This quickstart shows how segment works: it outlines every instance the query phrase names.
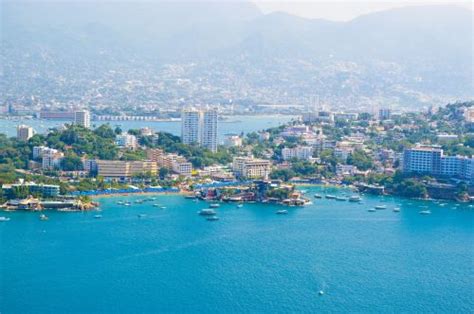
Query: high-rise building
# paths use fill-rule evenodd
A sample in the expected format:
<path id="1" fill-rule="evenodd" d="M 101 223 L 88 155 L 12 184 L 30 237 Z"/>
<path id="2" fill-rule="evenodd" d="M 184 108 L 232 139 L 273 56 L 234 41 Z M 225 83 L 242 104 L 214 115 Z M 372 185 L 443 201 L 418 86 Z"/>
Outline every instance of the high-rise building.
<path id="1" fill-rule="evenodd" d="M 216 109 L 210 109 L 212 110 L 207 110 L 203 112 L 202 124 L 201 141 L 201 145 L 206 148 L 213 152 L 217 152 L 217 145 L 218 123 L 218 114 Z"/>
<path id="2" fill-rule="evenodd" d="M 123 133 L 124 134 L 117 135 L 116 138 L 116 145 L 122 148 L 130 149 L 134 150 L 137 148 L 138 144 L 138 142 L 136 136 L 131 134 Z"/>
<path id="3" fill-rule="evenodd" d="M 193 108 L 191 109 L 187 109 L 182 111 L 181 120 L 182 118 L 182 132 L 181 134 L 183 144 L 196 144 L 200 143 L 201 134 L 200 133 L 201 126 L 200 128 L 201 120 L 201 112 Z"/>
<path id="4" fill-rule="evenodd" d="M 34 131 L 32 127 L 25 125 L 18 125 L 17 128 L 17 137 L 19 140 L 26 141 L 30 139 L 34 134 Z"/>
<path id="5" fill-rule="evenodd" d="M 203 111 L 192 108 L 190 109 L 186 109 L 182 111 L 182 131 L 181 135 L 183 144 L 198 144 L 214 152 L 217 152 L 218 116 L 218 112 L 214 109 L 205 110 Z"/>
<path id="6" fill-rule="evenodd" d="M 391 118 L 391 110 L 388 108 L 381 108 L 379 111 L 379 120 L 387 120 Z"/>
<path id="7" fill-rule="evenodd" d="M 74 123 L 83 127 L 88 128 L 90 127 L 90 112 L 86 110 L 81 110 L 83 111 L 76 111 L 74 114 Z"/>
<path id="8" fill-rule="evenodd" d="M 247 179 L 267 179 L 271 171 L 271 163 L 269 160 L 257 159 L 246 157 L 235 157 L 233 161 L 232 168 L 236 177 Z"/>

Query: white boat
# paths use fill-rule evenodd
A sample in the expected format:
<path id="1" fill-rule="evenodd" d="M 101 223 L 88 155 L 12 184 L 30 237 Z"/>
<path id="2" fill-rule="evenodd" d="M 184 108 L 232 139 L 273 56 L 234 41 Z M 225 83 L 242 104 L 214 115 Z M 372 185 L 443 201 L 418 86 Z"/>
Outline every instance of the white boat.
<path id="1" fill-rule="evenodd" d="M 427 215 L 431 214 L 431 211 L 429 210 L 422 210 L 424 211 L 420 211 L 419 214 L 423 215 Z"/>
<path id="2" fill-rule="evenodd" d="M 347 201 L 347 198 L 345 197 L 336 197 L 335 200 L 340 201 Z"/>
<path id="3" fill-rule="evenodd" d="M 393 209 L 393 212 L 400 212 L 400 208 L 396 207 Z"/>
<path id="4" fill-rule="evenodd" d="M 288 214 L 288 211 L 286 210 L 279 210 L 275 213 L 277 214 L 281 214 L 280 215 L 284 214 Z"/>
<path id="5" fill-rule="evenodd" d="M 137 214 L 138 218 L 143 218 L 147 216 L 146 214 L 138 214 L 138 216 Z"/>
<path id="6" fill-rule="evenodd" d="M 1 218 L 0 216 L 0 222 L 5 222 L 10 221 L 10 218 L 2 216 Z"/>
<path id="7" fill-rule="evenodd" d="M 212 216 L 205 218 L 209 221 L 215 221 L 219 220 L 219 217 L 215 216 Z"/>
<path id="8" fill-rule="evenodd" d="M 378 210 L 382 210 L 387 209 L 387 206 L 385 205 L 379 205 L 375 206 L 375 209 Z"/>
<path id="9" fill-rule="evenodd" d="M 41 214 L 39 217 L 40 220 L 44 221 L 49 219 L 45 214 Z"/>
<path id="10" fill-rule="evenodd" d="M 95 220 L 96 219 L 98 219 L 102 218 L 102 215 L 94 215 Z"/>
<path id="11" fill-rule="evenodd" d="M 335 199 L 336 197 L 337 196 L 331 195 L 325 195 L 326 199 Z"/>
<path id="12" fill-rule="evenodd" d="M 376 212 L 376 209 L 375 208 L 372 208 L 368 209 L 368 212 Z"/>
<path id="13" fill-rule="evenodd" d="M 318 295 L 322 296 L 323 294 L 324 296 L 324 291 L 322 290 L 321 289 L 318 293 Z"/>
<path id="14" fill-rule="evenodd" d="M 220 204 L 216 203 L 212 203 L 208 206 L 211 208 L 216 208 L 220 207 Z"/>
<path id="15" fill-rule="evenodd" d="M 199 211 L 199 215 L 207 216 L 211 216 L 216 215 L 216 212 L 212 209 L 201 209 L 203 210 Z"/>
<path id="16" fill-rule="evenodd" d="M 162 205 L 158 204 L 153 204 L 153 207 L 160 207 Z"/>
<path id="17" fill-rule="evenodd" d="M 322 197 L 320 194 L 316 194 L 315 193 L 314 198 L 319 199 L 323 198 Z"/>
<path id="18" fill-rule="evenodd" d="M 124 202 L 122 201 L 118 201 L 117 204 L 120 205 L 124 205 Z"/>
<path id="19" fill-rule="evenodd" d="M 354 196 L 350 196 L 349 201 L 352 202 L 360 202 L 362 200 L 360 196 L 356 195 L 352 195 Z"/>
<path id="20" fill-rule="evenodd" d="M 159 207 L 162 209 L 166 209 L 168 207 L 164 206 Z"/>
<path id="21" fill-rule="evenodd" d="M 243 204 L 239 204 L 238 203 L 237 208 L 242 208 L 243 206 Z"/>

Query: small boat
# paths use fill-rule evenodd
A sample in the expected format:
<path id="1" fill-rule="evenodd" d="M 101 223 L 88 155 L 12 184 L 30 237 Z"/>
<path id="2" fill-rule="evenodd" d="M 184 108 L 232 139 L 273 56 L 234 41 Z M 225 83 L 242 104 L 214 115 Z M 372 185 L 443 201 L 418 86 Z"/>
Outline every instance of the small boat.
<path id="1" fill-rule="evenodd" d="M 102 215 L 101 215 L 97 214 L 99 215 L 94 215 L 95 220 L 96 219 L 98 219 L 102 218 Z"/>
<path id="2" fill-rule="evenodd" d="M 187 195 L 186 194 L 185 199 L 194 199 L 197 197 L 194 195 Z"/>
<path id="3" fill-rule="evenodd" d="M 131 203 L 129 202 L 124 203 L 125 206 L 131 206 Z"/>
<path id="4" fill-rule="evenodd" d="M 315 193 L 314 198 L 319 199 L 323 198 L 322 197 L 320 194 L 316 194 Z"/>
<path id="5" fill-rule="evenodd" d="M 279 210 L 275 213 L 280 215 L 284 214 L 288 214 L 288 211 L 286 210 Z"/>
<path id="6" fill-rule="evenodd" d="M 347 198 L 343 197 L 336 197 L 335 200 L 340 201 L 347 201 Z"/>
<path id="7" fill-rule="evenodd" d="M 216 208 L 220 207 L 220 204 L 216 203 L 212 203 L 208 206 L 211 208 Z"/>
<path id="8" fill-rule="evenodd" d="M 321 289 L 318 293 L 319 297 L 320 296 L 324 295 L 324 291 L 322 290 Z"/>
<path id="9" fill-rule="evenodd" d="M 351 196 L 349 198 L 349 202 L 360 202 L 362 200 L 360 196 L 356 195 Z"/>
<path id="10" fill-rule="evenodd" d="M 162 209 L 166 209 L 168 207 L 164 206 L 159 207 Z"/>
<path id="11" fill-rule="evenodd" d="M 158 204 L 153 204 L 153 207 L 160 207 L 162 205 Z"/>
<path id="12" fill-rule="evenodd" d="M 333 195 L 325 195 L 325 198 L 328 199 L 334 199 L 337 197 Z"/>
<path id="13" fill-rule="evenodd" d="M 243 204 L 239 204 L 238 203 L 237 208 L 242 208 L 243 206 Z"/>
<path id="14" fill-rule="evenodd" d="M 376 212 L 376 209 L 375 208 L 372 208 L 368 209 L 368 212 Z"/>
<path id="15" fill-rule="evenodd" d="M 44 215 L 46 214 L 41 214 L 39 217 L 40 220 L 45 221 L 49 219 L 48 216 Z"/>
<path id="16" fill-rule="evenodd" d="M 396 207 L 393 209 L 393 212 L 400 212 L 400 208 Z"/>
<path id="17" fill-rule="evenodd" d="M 138 214 L 138 216 L 137 214 L 138 218 L 143 218 L 147 216 L 146 214 Z"/>
<path id="18" fill-rule="evenodd" d="M 431 214 L 431 211 L 429 210 L 422 210 L 424 211 L 420 211 L 419 214 L 423 215 L 427 215 Z"/>
<path id="19" fill-rule="evenodd" d="M 135 203 L 140 204 L 141 204 L 145 201 L 143 200 L 136 200 Z"/>
<path id="20" fill-rule="evenodd" d="M 307 190 L 300 190 L 301 195 L 302 194 L 306 194 L 307 192 Z"/>
<path id="21" fill-rule="evenodd" d="M 124 202 L 122 201 L 118 201 L 117 204 L 120 205 L 124 205 Z"/>
<path id="22" fill-rule="evenodd" d="M 219 217 L 215 216 L 209 216 L 211 217 L 207 217 L 206 220 L 211 221 L 215 221 L 219 220 Z"/>
<path id="23" fill-rule="evenodd" d="M 0 216 L 0 222 L 5 222 L 10 221 L 10 218 L 2 216 L 1 218 Z"/>
<path id="24" fill-rule="evenodd" d="M 375 206 L 375 209 L 378 210 L 382 210 L 387 209 L 387 206 L 385 205 L 379 205 Z"/>
<path id="25" fill-rule="evenodd" d="M 207 216 L 211 216 L 216 215 L 216 212 L 212 209 L 201 209 L 203 210 L 199 211 L 199 215 Z"/>

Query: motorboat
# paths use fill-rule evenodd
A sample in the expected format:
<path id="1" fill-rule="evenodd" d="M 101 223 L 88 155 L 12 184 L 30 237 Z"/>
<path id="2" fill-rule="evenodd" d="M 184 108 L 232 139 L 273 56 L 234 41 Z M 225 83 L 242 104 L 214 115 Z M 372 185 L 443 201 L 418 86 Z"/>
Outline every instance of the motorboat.
<path id="1" fill-rule="evenodd" d="M 168 207 L 164 206 L 160 206 L 160 209 L 166 209 Z"/>
<path id="2" fill-rule="evenodd" d="M 431 211 L 429 210 L 423 210 L 419 212 L 419 214 L 424 215 L 430 215 L 431 213 Z"/>
<path id="3" fill-rule="evenodd" d="M 99 215 L 94 215 L 94 218 L 97 219 L 98 219 L 102 218 L 102 215 L 98 214 Z"/>
<path id="4" fill-rule="evenodd" d="M 336 197 L 335 200 L 340 201 L 347 201 L 347 198 L 345 197 Z"/>
<path id="5" fill-rule="evenodd" d="M 201 209 L 203 210 L 199 211 L 199 215 L 207 216 L 211 216 L 216 215 L 216 212 L 212 209 Z"/>
<path id="6" fill-rule="evenodd" d="M 322 290 L 321 289 L 318 293 L 319 297 L 320 296 L 324 295 L 324 291 Z"/>
<path id="7" fill-rule="evenodd" d="M 368 209 L 368 212 L 376 212 L 376 209 L 375 208 L 372 208 Z"/>
<path id="8" fill-rule="evenodd" d="M 349 202 L 360 202 L 362 200 L 360 196 L 356 195 L 351 196 L 349 198 Z"/>
<path id="9" fill-rule="evenodd" d="M 400 212 L 400 208 L 399 207 L 395 207 L 393 210 L 393 212 Z"/>
<path id="10" fill-rule="evenodd" d="M 315 193 L 314 198 L 319 199 L 323 198 L 322 197 L 320 194 L 316 194 Z"/>
<path id="11" fill-rule="evenodd" d="M 279 210 L 275 213 L 280 215 L 287 214 L 288 214 L 288 211 L 286 210 Z"/>
<path id="12" fill-rule="evenodd" d="M 153 207 L 159 207 L 162 205 L 158 204 L 155 203 L 154 205 L 153 203 Z"/>
<path id="13" fill-rule="evenodd" d="M 207 217 L 206 220 L 211 221 L 215 221 L 219 220 L 219 217 L 215 216 L 209 216 L 211 217 Z"/>
<path id="14" fill-rule="evenodd" d="M 238 203 L 237 208 L 242 208 L 243 206 L 243 204 L 239 204 Z"/>
<path id="15" fill-rule="evenodd" d="M 379 205 L 375 206 L 375 209 L 378 210 L 382 210 L 387 209 L 387 206 L 385 205 Z"/>
<path id="16" fill-rule="evenodd" d="M 337 197 L 333 195 L 325 195 L 325 198 L 328 199 L 334 199 Z"/>
<path id="17" fill-rule="evenodd" d="M 219 208 L 220 206 L 220 204 L 216 203 L 212 203 L 208 206 L 211 208 Z"/>
<path id="18" fill-rule="evenodd" d="M 138 214 L 138 216 L 137 214 L 138 218 L 143 218 L 147 216 L 146 214 Z"/>
<path id="19" fill-rule="evenodd" d="M 44 215 L 46 214 L 41 214 L 39 217 L 40 220 L 45 221 L 49 219 L 48 216 Z"/>
<path id="20" fill-rule="evenodd" d="M 10 218 L 3 216 L 0 217 L 0 222 L 5 222 L 10 221 Z"/>
<path id="21" fill-rule="evenodd" d="M 117 204 L 120 205 L 124 205 L 124 202 L 122 201 L 118 201 Z"/>

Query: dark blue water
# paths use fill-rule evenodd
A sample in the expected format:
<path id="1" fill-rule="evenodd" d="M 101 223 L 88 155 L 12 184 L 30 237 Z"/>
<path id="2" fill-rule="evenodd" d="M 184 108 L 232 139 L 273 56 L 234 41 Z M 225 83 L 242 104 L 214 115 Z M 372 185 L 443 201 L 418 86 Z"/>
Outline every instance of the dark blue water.
<path id="1" fill-rule="evenodd" d="M 363 205 L 323 199 L 303 208 L 288 208 L 289 215 L 275 215 L 276 205 L 246 204 L 242 209 L 227 203 L 218 209 L 220 220 L 212 223 L 195 213 L 206 205 L 202 202 L 196 203 L 177 195 L 163 196 L 155 202 L 167 205 L 166 210 L 153 207 L 151 202 L 126 208 L 115 203 L 120 199 L 135 200 L 143 197 L 101 198 L 103 219 L 93 219 L 94 213 L 48 213 L 50 221 L 39 221 L 37 213 L 14 212 L 0 214 L 10 217 L 12 221 L 1 223 L 0 313 L 77 312 L 300 312 L 423 312 L 472 313 L 474 309 L 474 210 L 466 205 L 447 204 L 365 196 Z M 383 203 L 389 208 L 371 214 L 367 209 Z M 428 205 L 433 214 L 424 217 L 418 213 Z M 398 214 L 391 210 L 396 205 L 402 209 Z M 332 190 L 331 194 L 343 194 L 345 190 Z M 309 193 L 322 192 L 319 188 L 311 188 Z M 138 218 L 138 213 L 146 213 L 148 217 Z M 324 290 L 324 296 L 318 296 L 318 290 Z"/>

